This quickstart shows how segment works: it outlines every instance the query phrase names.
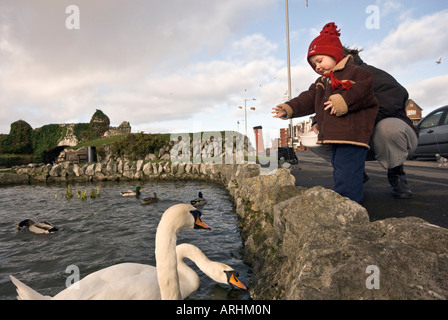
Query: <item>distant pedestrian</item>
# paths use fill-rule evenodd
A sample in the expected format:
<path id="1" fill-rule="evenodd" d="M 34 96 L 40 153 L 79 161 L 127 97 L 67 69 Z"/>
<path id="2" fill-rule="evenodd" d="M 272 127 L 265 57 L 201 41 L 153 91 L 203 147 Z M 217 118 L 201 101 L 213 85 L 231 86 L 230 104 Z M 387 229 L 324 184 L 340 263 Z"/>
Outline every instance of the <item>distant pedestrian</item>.
<path id="1" fill-rule="evenodd" d="M 378 103 L 373 92 L 373 77 L 372 73 L 356 65 L 351 56 L 344 57 L 343 47 L 339 38 L 340 34 L 335 23 L 329 23 L 324 26 L 319 36 L 312 41 L 309 47 L 307 58 L 312 68 L 321 76 L 305 91 L 295 98 L 274 108 L 273 112 L 275 118 L 286 119 L 305 116 L 315 113 L 319 131 L 317 143 L 331 145 L 334 185 L 333 190 L 359 203 L 363 200 L 363 189 L 365 161 L 378 110 Z"/>

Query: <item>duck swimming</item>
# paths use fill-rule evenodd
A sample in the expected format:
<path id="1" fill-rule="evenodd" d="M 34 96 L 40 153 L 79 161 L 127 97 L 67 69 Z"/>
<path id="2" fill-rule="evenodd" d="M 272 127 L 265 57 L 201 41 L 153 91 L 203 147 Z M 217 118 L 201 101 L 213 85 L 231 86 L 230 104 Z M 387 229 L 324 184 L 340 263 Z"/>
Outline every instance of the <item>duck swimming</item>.
<path id="1" fill-rule="evenodd" d="M 58 231 L 58 228 L 55 227 L 50 223 L 44 221 L 40 222 L 35 222 L 29 219 L 24 219 L 26 220 L 21 221 L 17 227 L 15 228 L 19 230 L 20 230 L 25 227 L 27 227 L 29 231 L 30 231 L 37 234 L 46 234 L 53 233 Z"/>
<path id="2" fill-rule="evenodd" d="M 139 186 L 137 187 L 136 187 L 135 191 L 131 190 L 129 190 L 121 192 L 122 196 L 126 197 L 127 196 L 138 196 L 142 193 L 139 191 L 143 189 Z"/>
<path id="3" fill-rule="evenodd" d="M 144 198 L 141 202 L 143 204 L 148 204 L 157 202 L 160 199 L 156 197 L 158 196 L 154 192 L 153 197 Z"/>
<path id="4" fill-rule="evenodd" d="M 207 204 L 206 198 L 205 200 L 203 197 L 203 196 L 202 192 L 199 192 L 198 195 L 199 196 L 195 199 L 190 201 L 191 205 L 192 205 L 196 207 L 197 206 L 201 206 Z"/>

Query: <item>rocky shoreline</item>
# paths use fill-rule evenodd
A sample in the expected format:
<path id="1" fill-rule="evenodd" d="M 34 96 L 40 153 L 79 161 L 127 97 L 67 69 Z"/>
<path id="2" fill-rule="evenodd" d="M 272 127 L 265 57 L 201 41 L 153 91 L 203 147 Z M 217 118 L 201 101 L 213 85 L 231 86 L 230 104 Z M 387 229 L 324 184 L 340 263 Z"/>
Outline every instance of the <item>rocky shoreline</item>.
<path id="1" fill-rule="evenodd" d="M 251 295 L 253 299 L 396 299 L 400 300 L 417 299 L 448 299 L 448 230 L 431 224 L 421 219 L 409 217 L 400 219 L 392 218 L 370 222 L 366 208 L 323 187 L 306 188 L 296 186 L 294 177 L 287 170 L 281 169 L 263 173 L 263 168 L 256 164 L 199 164 L 160 162 L 156 163 L 141 161 L 112 161 L 80 165 L 71 163 L 40 165 L 32 164 L 0 172 L 0 184 L 19 184 L 39 182 L 106 181 L 148 180 L 155 179 L 194 179 L 221 183 L 233 198 L 238 216 L 245 249 L 245 261 L 253 266 L 254 274 L 250 279 Z"/>

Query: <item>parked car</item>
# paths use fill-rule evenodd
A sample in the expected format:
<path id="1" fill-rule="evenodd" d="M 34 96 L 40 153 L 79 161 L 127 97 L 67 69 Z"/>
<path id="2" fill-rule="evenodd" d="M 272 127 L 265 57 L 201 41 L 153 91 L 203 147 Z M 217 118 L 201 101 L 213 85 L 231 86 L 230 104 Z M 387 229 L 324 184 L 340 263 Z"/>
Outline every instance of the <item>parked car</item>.
<path id="1" fill-rule="evenodd" d="M 418 145 L 412 156 L 414 158 L 424 157 L 427 158 L 435 158 L 435 154 L 439 154 L 443 157 L 448 157 L 448 105 L 433 111 L 421 120 L 416 126 L 419 133 Z"/>

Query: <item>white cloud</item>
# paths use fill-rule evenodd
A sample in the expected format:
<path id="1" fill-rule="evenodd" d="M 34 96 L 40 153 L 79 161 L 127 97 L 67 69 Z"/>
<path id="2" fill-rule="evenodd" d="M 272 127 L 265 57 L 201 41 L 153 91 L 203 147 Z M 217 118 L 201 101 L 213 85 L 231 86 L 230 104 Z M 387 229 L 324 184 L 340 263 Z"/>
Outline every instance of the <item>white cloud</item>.
<path id="1" fill-rule="evenodd" d="M 0 132 L 8 132 L 10 123 L 22 118 L 35 127 L 50 123 L 61 123 L 73 118 L 88 122 L 96 108 L 101 108 L 110 117 L 112 122 L 126 120 L 136 123 L 159 121 L 172 117 L 181 118 L 223 102 L 239 84 L 239 91 L 252 70 L 250 64 L 242 65 L 237 61 L 214 61 L 204 64 L 191 62 L 226 50 L 231 39 L 240 35 L 243 26 L 250 21 L 248 11 L 255 20 L 257 12 L 261 12 L 276 0 L 247 1 L 163 0 L 142 1 L 98 0 L 94 1 L 80 0 L 75 3 L 80 9 L 80 30 L 68 30 L 65 25 L 67 1 L 40 1 L 19 0 L 0 3 L 0 108 L 3 115 L 0 121 Z M 241 49 L 251 44 L 268 52 L 276 48 L 258 35 L 241 40 L 237 46 Z"/>
<path id="2" fill-rule="evenodd" d="M 448 35 L 446 31 L 446 22 L 448 18 L 448 9 L 417 18 L 409 14 L 379 43 L 374 44 L 367 48 L 363 57 L 366 62 L 390 73 L 408 90 L 410 97 L 423 108 L 425 113 L 448 103 L 448 93 L 445 88 L 445 84 L 448 79 L 447 75 L 441 75 L 446 66 L 442 64 L 437 66 L 435 62 L 439 57 L 448 55 Z M 389 8 L 398 10 L 399 6 L 395 8 Z"/>
<path id="3" fill-rule="evenodd" d="M 424 80 L 407 86 L 409 93 L 412 98 L 419 106 L 423 108 L 424 115 L 436 108 L 443 106 L 448 104 L 448 92 L 446 89 L 446 85 L 448 82 L 448 75 L 443 75 Z"/>
<path id="4" fill-rule="evenodd" d="M 232 54 L 237 57 L 244 59 L 245 61 L 249 61 L 263 59 L 268 57 L 277 49 L 277 45 L 268 41 L 262 34 L 257 33 L 252 35 L 247 36 L 242 39 L 237 41 L 232 44 L 233 51 Z"/>
<path id="5" fill-rule="evenodd" d="M 448 10 L 443 10 L 430 15 L 424 16 L 418 19 L 409 16 L 394 30 L 387 35 L 381 43 L 374 45 L 366 51 L 369 63 L 383 69 L 390 71 L 410 71 L 413 63 L 428 59 L 432 60 L 444 53 L 448 53 L 448 35 L 446 32 L 446 22 L 448 19 Z"/>

